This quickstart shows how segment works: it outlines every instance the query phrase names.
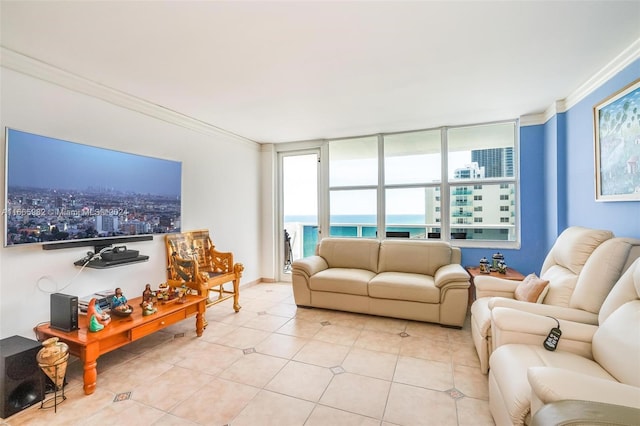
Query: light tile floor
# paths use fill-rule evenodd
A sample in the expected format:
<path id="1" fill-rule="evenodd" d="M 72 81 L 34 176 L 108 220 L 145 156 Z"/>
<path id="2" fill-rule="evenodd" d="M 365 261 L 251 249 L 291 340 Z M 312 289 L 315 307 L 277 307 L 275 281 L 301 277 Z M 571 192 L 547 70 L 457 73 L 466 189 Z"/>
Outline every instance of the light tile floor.
<path id="1" fill-rule="evenodd" d="M 2 421 L 0 425 L 80 425 L 103 424 L 123 426 L 130 425 L 253 425 L 304 426 L 329 425 L 389 426 L 396 425 L 494 425 L 489 411 L 487 377 L 480 372 L 478 359 L 471 340 L 469 320 L 461 330 L 445 328 L 433 324 L 318 309 L 298 309 L 294 303 L 290 283 L 262 284 L 241 289 L 241 312 L 234 313 L 229 300 L 207 309 L 208 325 L 202 337 L 195 336 L 195 320 L 191 318 L 101 357 L 98 361 L 98 384 L 94 395 L 84 396 L 82 389 L 82 365 L 76 360 L 70 363 L 67 374 L 66 399 L 56 409 L 40 409 L 38 404 Z"/>

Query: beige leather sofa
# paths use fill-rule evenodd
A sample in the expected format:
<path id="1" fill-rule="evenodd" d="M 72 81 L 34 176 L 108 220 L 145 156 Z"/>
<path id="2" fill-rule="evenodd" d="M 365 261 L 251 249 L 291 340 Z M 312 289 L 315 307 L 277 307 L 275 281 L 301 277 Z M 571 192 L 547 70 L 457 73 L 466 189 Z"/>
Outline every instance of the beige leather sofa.
<path id="1" fill-rule="evenodd" d="M 531 424 L 531 419 L 545 404 L 565 400 L 580 400 L 640 408 L 640 259 L 637 259 L 628 269 L 614 286 L 602 305 L 599 314 L 599 326 L 560 320 L 561 337 L 556 351 L 548 351 L 543 346 L 543 337 L 535 344 L 513 343 L 498 347 L 491 355 L 489 377 L 490 409 L 497 426 Z M 555 320 L 542 316 L 520 311 L 521 320 L 530 323 L 546 324 L 547 329 L 557 326 Z M 586 353 L 576 353 L 562 344 L 564 339 L 582 340 L 590 342 L 590 351 Z M 514 309 L 502 307 L 494 310 L 505 312 Z"/>
<path id="2" fill-rule="evenodd" d="M 292 277 L 295 302 L 298 306 L 317 307 L 438 323 L 448 326 L 462 327 L 467 312 L 469 276 L 461 265 L 461 250 L 445 242 L 406 240 L 385 240 L 337 238 L 324 238 L 319 244 L 315 255 L 294 261 L 292 265 Z"/>
<path id="3" fill-rule="evenodd" d="M 599 309 L 613 285 L 634 260 L 640 256 L 640 240 L 628 238 L 615 238 L 610 231 L 592 229 L 581 227 L 569 227 L 561 234 L 545 259 L 539 277 L 549 281 L 548 290 L 540 304 L 514 300 L 514 294 L 519 282 L 486 276 L 478 276 L 475 280 L 477 299 L 471 307 L 471 318 L 472 336 L 480 361 L 482 372 L 486 374 L 489 367 L 489 356 L 496 346 L 495 333 L 491 325 L 492 311 L 497 307 L 502 306 L 589 324 L 597 324 Z"/>

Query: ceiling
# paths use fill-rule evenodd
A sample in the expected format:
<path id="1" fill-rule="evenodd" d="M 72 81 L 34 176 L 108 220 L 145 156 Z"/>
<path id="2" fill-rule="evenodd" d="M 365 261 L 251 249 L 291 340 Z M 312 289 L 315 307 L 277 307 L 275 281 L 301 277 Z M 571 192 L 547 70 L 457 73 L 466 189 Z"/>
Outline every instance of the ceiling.
<path id="1" fill-rule="evenodd" d="M 567 98 L 640 38 L 640 1 L 423 1 L 411 2 L 389 1 L 287 1 L 283 2 L 261 1 L 1 1 L 1 41 L 2 47 L 259 143 L 271 143 L 351 136 L 510 119 L 543 112 L 557 101 Z"/>

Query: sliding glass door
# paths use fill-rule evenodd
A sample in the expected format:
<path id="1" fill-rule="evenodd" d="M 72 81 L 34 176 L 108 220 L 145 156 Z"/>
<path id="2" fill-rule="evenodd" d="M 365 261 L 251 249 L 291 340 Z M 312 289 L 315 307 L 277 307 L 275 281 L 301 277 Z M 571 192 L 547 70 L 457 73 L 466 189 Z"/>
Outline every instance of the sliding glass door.
<path id="1" fill-rule="evenodd" d="M 313 254 L 318 241 L 319 223 L 318 183 L 320 150 L 314 149 L 302 152 L 280 153 L 280 190 L 281 198 L 280 207 L 281 217 L 279 253 L 278 272 L 282 281 L 290 281 L 291 265 L 294 260 Z"/>

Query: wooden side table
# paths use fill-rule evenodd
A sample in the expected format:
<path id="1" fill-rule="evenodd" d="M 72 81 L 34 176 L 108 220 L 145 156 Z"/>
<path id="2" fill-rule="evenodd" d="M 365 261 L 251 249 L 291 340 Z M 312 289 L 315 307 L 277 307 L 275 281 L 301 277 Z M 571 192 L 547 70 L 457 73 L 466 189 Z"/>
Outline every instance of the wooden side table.
<path id="1" fill-rule="evenodd" d="M 475 301 L 476 297 L 474 278 L 481 275 L 486 276 L 491 276 L 499 278 L 511 280 L 520 281 L 524 280 L 525 276 L 516 270 L 512 268 L 507 268 L 506 273 L 500 273 L 496 271 L 493 271 L 488 274 L 482 273 L 481 274 L 479 266 L 467 266 L 465 268 L 470 275 L 469 298 L 469 306 Z"/>

